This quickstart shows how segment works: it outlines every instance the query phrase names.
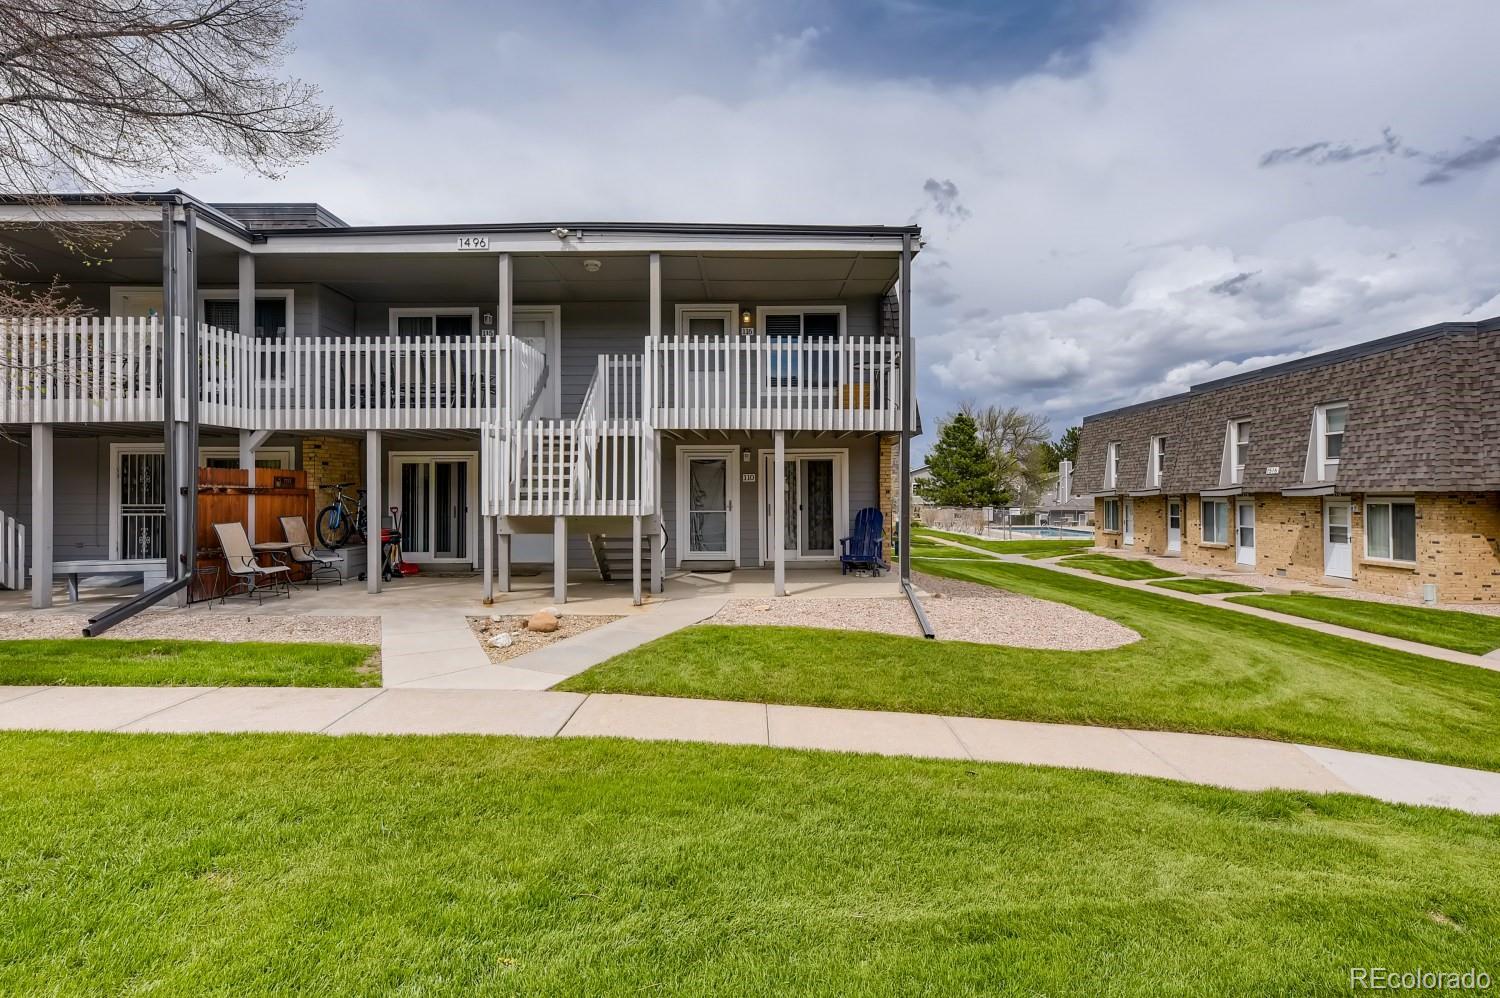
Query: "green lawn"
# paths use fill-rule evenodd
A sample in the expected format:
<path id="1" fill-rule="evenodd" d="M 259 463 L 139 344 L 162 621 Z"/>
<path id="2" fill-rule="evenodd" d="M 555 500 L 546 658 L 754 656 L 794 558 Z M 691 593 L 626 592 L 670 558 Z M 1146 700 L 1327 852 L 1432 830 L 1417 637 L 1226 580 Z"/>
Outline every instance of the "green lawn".
<path id="1" fill-rule="evenodd" d="M 1024 564 L 929 560 L 917 566 L 923 571 L 993 585 L 1073 605 L 1118 621 L 1142 634 L 1142 640 L 1114 650 L 1091 652 L 1042 651 L 849 632 L 833 637 L 827 631 L 795 628 L 698 626 L 661 638 L 563 682 L 559 688 L 909 711 L 1255 736 L 1500 770 L 1500 673 L 1397 652 L 1235 612 Z"/>
<path id="2" fill-rule="evenodd" d="M 371 687 L 380 686 L 380 673 L 373 646 L 312 643 L 225 643 L 206 641 L 77 638 L 0 641 L 0 685 L 252 686 Z"/>
<path id="3" fill-rule="evenodd" d="M 1059 563 L 1072 568 L 1085 570 L 1095 574 L 1123 580 L 1143 580 L 1175 578 L 1181 574 L 1162 569 L 1147 561 L 1099 554 L 1086 554 L 1064 558 Z"/>
<path id="4" fill-rule="evenodd" d="M 974 537 L 967 535 L 926 528 L 914 528 L 913 556 L 918 552 L 917 545 L 922 538 L 944 538 L 996 553 L 1019 555 L 1034 559 L 1056 557 L 1061 555 L 1074 554 L 1092 547 L 1093 541 L 1089 539 L 1035 539 L 1004 541 Z M 931 543 L 930 547 L 943 547 Z"/>
<path id="5" fill-rule="evenodd" d="M 1149 582 L 1150 586 L 1171 590 L 1200 595 L 1231 593 L 1257 593 L 1263 591 L 1256 587 L 1220 580 L 1203 578 L 1175 578 Z"/>
<path id="6" fill-rule="evenodd" d="M 9 734 L 0 737 L 0 991 L 9 994 L 471 994 L 1058 995 L 1347 994 L 1349 965 L 1493 969 L 1500 929 L 1500 820 L 1316 794 L 1236 792 L 1080 771 L 733 747 L 569 739 Z"/>
<path id="7" fill-rule="evenodd" d="M 1231 598 L 1236 602 L 1374 633 L 1423 643 L 1481 656 L 1500 647 L 1500 617 L 1454 611 L 1392 604 L 1360 599 L 1300 593 Z"/>

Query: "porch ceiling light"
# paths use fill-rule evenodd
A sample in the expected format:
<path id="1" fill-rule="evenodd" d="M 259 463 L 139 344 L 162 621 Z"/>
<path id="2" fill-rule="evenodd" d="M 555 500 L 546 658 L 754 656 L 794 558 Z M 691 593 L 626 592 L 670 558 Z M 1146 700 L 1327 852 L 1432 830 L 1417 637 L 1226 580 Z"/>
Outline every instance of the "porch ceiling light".
<path id="1" fill-rule="evenodd" d="M 602 262 L 597 259 L 585 259 L 583 263 L 584 270 L 590 274 L 597 273 L 602 267 Z"/>

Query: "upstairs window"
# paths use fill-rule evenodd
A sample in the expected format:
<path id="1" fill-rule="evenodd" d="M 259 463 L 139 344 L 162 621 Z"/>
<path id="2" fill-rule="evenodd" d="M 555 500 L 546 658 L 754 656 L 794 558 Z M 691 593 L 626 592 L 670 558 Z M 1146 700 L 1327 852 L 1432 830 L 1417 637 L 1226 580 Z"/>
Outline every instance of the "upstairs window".
<path id="1" fill-rule="evenodd" d="M 1365 503 L 1365 554 L 1366 558 L 1411 563 L 1416 562 L 1416 520 L 1414 499 L 1385 499 L 1371 499 Z"/>
<path id="2" fill-rule="evenodd" d="M 757 309 L 761 332 L 773 346 L 774 352 L 771 358 L 771 383 L 776 386 L 816 389 L 831 388 L 836 384 L 836 375 L 840 369 L 839 345 L 845 334 L 846 311 L 843 306 L 808 307 L 762 306 Z"/>
<path id="3" fill-rule="evenodd" d="M 1166 438 L 1162 436 L 1152 437 L 1150 458 L 1148 469 L 1148 487 L 1160 487 L 1164 479 L 1164 469 L 1166 454 Z"/>
<path id="4" fill-rule="evenodd" d="M 1106 458 L 1106 464 L 1104 472 L 1104 486 L 1107 491 L 1117 488 L 1118 463 L 1119 443 L 1112 442 L 1107 445 Z"/>
<path id="5" fill-rule="evenodd" d="M 1319 407 L 1316 417 L 1317 455 L 1319 480 L 1332 481 L 1336 479 L 1347 422 L 1348 408 L 1344 402 Z"/>
<path id="6" fill-rule="evenodd" d="M 1229 484 L 1239 484 L 1243 482 L 1250 440 L 1250 420 L 1235 420 L 1228 424 L 1226 446 L 1229 468 Z"/>

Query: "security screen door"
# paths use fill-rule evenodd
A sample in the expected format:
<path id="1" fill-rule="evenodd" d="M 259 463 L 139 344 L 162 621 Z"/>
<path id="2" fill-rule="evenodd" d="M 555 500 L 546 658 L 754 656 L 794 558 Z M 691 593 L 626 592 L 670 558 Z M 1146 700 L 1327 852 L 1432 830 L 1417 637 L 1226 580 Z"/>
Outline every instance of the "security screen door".
<path id="1" fill-rule="evenodd" d="M 692 456 L 687 459 L 686 494 L 688 515 L 686 552 L 692 557 L 730 558 L 731 553 L 730 525 L 732 508 L 729 480 L 730 459 L 726 456 Z"/>

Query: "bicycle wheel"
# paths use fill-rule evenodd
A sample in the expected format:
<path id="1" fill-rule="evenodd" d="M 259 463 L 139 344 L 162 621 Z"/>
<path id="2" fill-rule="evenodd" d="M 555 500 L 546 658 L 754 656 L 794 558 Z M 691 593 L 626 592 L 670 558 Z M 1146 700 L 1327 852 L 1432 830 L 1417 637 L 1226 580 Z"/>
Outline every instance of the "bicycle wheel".
<path id="1" fill-rule="evenodd" d="M 332 503 L 319 512 L 316 524 L 316 531 L 320 543 L 329 550 L 337 550 L 348 542 L 352 527 L 351 520 L 336 503 Z"/>

